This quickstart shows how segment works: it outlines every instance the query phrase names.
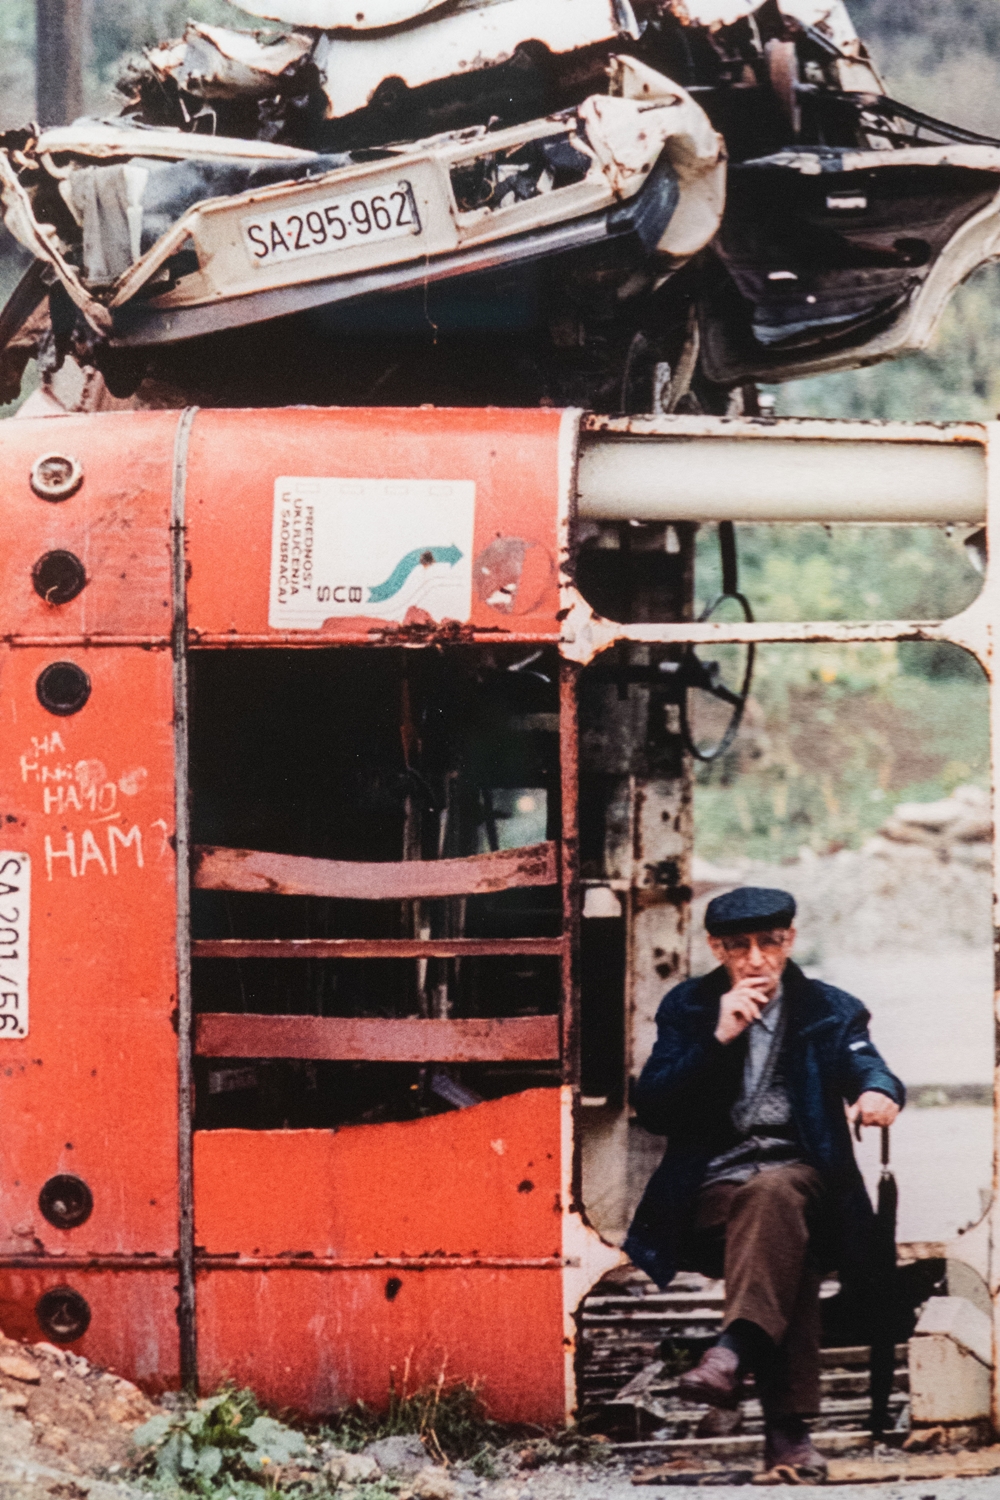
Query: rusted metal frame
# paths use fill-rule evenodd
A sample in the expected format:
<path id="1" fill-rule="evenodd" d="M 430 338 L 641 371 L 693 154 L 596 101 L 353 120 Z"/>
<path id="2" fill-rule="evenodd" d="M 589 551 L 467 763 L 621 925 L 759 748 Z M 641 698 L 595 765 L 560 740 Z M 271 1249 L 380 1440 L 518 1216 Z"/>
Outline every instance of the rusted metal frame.
<path id="1" fill-rule="evenodd" d="M 945 424 L 926 422 L 847 420 L 832 421 L 826 418 L 770 418 L 745 416 L 723 417 L 704 415 L 619 415 L 583 413 L 580 423 L 581 439 L 593 434 L 606 433 L 621 436 L 659 436 L 683 439 L 723 437 L 736 437 L 754 442 L 779 442 L 793 440 L 828 440 L 832 446 L 840 442 L 866 442 L 882 444 L 918 442 L 944 446 L 972 444 L 981 447 L 988 441 L 988 423 L 968 422 Z"/>
<path id="2" fill-rule="evenodd" d="M 303 1270 L 326 1271 L 529 1270 L 562 1270 L 568 1263 L 565 1257 L 520 1258 L 497 1256 L 466 1256 L 380 1257 L 348 1259 L 300 1254 L 269 1256 L 248 1256 L 213 1254 L 197 1251 L 194 1260 L 197 1272 L 214 1271 L 240 1271 Z M 141 1253 L 133 1256 L 118 1255 L 68 1256 L 45 1255 L 0 1256 L 0 1270 L 55 1271 L 108 1271 L 116 1273 L 163 1271 L 176 1272 L 180 1261 L 177 1256 L 145 1255 Z"/>
<path id="3" fill-rule="evenodd" d="M 49 648 L 56 646 L 63 648 L 137 647 L 152 650 L 164 650 L 169 648 L 171 642 L 163 635 L 131 635 L 67 634 L 54 631 L 49 635 L 24 635 L 10 634 L 0 637 L 0 643 L 8 647 Z"/>
<path id="4" fill-rule="evenodd" d="M 175 434 L 172 486 L 171 529 L 174 775 L 175 779 L 175 823 L 178 1094 L 178 1244 L 179 1290 L 178 1315 L 181 1383 L 184 1389 L 196 1394 L 198 1384 L 196 1305 L 194 1258 L 193 1095 L 193 1004 L 191 980 L 189 746 L 189 691 L 187 655 L 186 550 L 186 525 L 185 508 L 190 437 L 198 407 L 183 410 Z"/>
<path id="5" fill-rule="evenodd" d="M 267 1015 L 238 1012 L 202 1013 L 195 1020 L 195 1050 L 197 1055 L 215 1058 L 272 1059 L 276 1058 L 407 1063 L 551 1062 L 560 1060 L 560 1027 L 557 1015 L 458 1019 L 411 1017 L 322 1017 L 310 1015 Z"/>
<path id="6" fill-rule="evenodd" d="M 907 640 L 946 641 L 968 651 L 979 661 L 990 684 L 993 826 L 994 913 L 1000 912 L 1000 702 L 993 671 L 994 638 L 1000 610 L 1000 570 L 988 566 L 982 591 L 964 612 L 946 621 L 829 622 L 679 623 L 650 626 L 623 625 L 600 619 L 572 586 L 563 586 L 563 657 L 583 665 L 619 640 L 668 644 L 759 643 L 857 643 Z M 1000 1256 L 996 1248 L 1000 1243 L 1000 925 L 994 916 L 994 1120 L 993 1187 L 990 1217 L 989 1288 L 993 1309 L 992 1424 L 1000 1432 Z M 921 435 L 928 441 L 975 443 L 985 447 L 987 550 L 992 560 L 1000 556 L 1000 422 L 953 431 L 928 431 Z M 867 429 L 859 424 L 841 424 L 845 437 L 902 442 L 913 441 L 912 430 L 902 424 Z M 711 419 L 684 419 L 684 424 L 702 431 L 691 435 L 711 436 L 721 425 Z M 737 423 L 738 435 L 767 440 L 760 424 Z M 617 419 L 589 419 L 590 431 L 617 424 Z"/>
<path id="7" fill-rule="evenodd" d="M 989 1231 L 988 1286 L 993 1308 L 992 1325 L 993 1341 L 992 1362 L 991 1417 L 994 1433 L 1000 1433 L 1000 825 L 1000 691 L 989 659 L 981 659 L 990 682 L 991 778 L 993 841 L 994 1051 L 993 1140 L 992 1191 Z M 1000 555 L 1000 422 L 988 424 L 986 459 L 987 495 L 987 552 L 989 561 L 981 597 L 984 601 L 988 647 L 993 647 L 1000 609 L 1000 569 L 996 562 Z"/>
<path id="8" fill-rule="evenodd" d="M 554 841 L 467 857 L 422 861 L 344 861 L 203 845 L 193 849 L 193 882 L 196 888 L 287 895 L 304 895 L 353 900 L 409 900 L 492 893 L 509 889 L 556 885 L 560 877 Z"/>
<path id="9" fill-rule="evenodd" d="M 562 956 L 566 945 L 565 938 L 476 939 L 472 938 L 390 939 L 206 939 L 192 941 L 192 958 L 253 959 L 410 959 L 509 956 Z"/>
<path id="10" fill-rule="evenodd" d="M 515 630 L 462 627 L 459 632 L 447 623 L 438 626 L 414 626 L 395 629 L 357 631 L 348 629 L 315 633 L 307 640 L 292 632 L 275 630 L 265 633 L 215 633 L 191 631 L 189 635 L 189 650 L 200 650 L 293 647 L 297 650 L 318 650 L 344 646 L 372 648 L 423 645 L 433 647 L 441 645 L 488 647 L 499 645 L 532 646 L 558 644 L 558 635 L 542 636 L 537 630 L 529 633 Z"/>
<path id="11" fill-rule="evenodd" d="M 683 622 L 645 625 L 619 624 L 598 617 L 578 594 L 570 604 L 562 653 L 585 666 L 601 652 L 623 641 L 645 644 L 688 645 L 788 643 L 792 644 L 829 643 L 841 644 L 898 641 L 953 642 L 986 663 L 989 629 L 986 588 L 965 611 L 947 621 L 805 622 Z"/>
<path id="12" fill-rule="evenodd" d="M 580 930 L 579 839 L 578 801 L 579 791 L 578 669 L 571 663 L 561 659 L 559 681 L 560 701 L 561 868 L 563 949 L 561 962 L 562 1018 L 562 1081 L 574 1090 L 574 1101 L 578 1095 L 580 1074 L 579 965 Z M 574 1202 L 579 1198 L 579 1161 L 574 1164 Z"/>

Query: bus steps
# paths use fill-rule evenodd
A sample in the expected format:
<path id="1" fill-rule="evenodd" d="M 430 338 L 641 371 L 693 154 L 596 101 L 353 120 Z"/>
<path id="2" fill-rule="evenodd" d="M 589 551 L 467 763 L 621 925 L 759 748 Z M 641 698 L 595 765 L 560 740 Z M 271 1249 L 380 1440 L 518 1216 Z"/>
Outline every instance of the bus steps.
<path id="1" fill-rule="evenodd" d="M 723 1285 L 692 1274 L 679 1274 L 667 1292 L 660 1292 L 641 1273 L 633 1272 L 625 1283 L 603 1284 L 586 1300 L 580 1316 L 582 1417 L 591 1429 L 606 1431 L 622 1455 L 655 1463 L 685 1460 L 759 1464 L 763 1450 L 763 1418 L 759 1402 L 751 1396 L 742 1403 L 739 1414 L 725 1414 L 722 1433 L 716 1418 L 715 1434 L 699 1436 L 699 1428 L 709 1417 L 710 1409 L 681 1402 L 675 1394 L 678 1371 L 669 1359 L 670 1343 L 707 1345 L 719 1334 L 723 1307 Z M 869 1352 L 867 1345 L 822 1349 L 820 1414 L 812 1434 L 817 1447 L 829 1456 L 870 1447 Z M 907 1345 L 898 1343 L 888 1425 L 904 1425 L 908 1400 Z"/>

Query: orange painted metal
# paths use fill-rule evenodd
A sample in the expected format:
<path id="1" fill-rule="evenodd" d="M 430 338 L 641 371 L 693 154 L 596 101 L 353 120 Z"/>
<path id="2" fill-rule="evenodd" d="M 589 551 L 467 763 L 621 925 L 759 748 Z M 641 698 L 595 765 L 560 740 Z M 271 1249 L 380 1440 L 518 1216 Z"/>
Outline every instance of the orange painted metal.
<path id="1" fill-rule="evenodd" d="M 265 1395 L 321 1412 L 355 1397 L 382 1403 L 393 1370 L 398 1385 L 408 1362 L 411 1386 L 439 1375 L 478 1380 L 492 1412 L 509 1420 L 561 1421 L 563 1413 L 560 1140 L 560 1092 L 546 1088 L 412 1123 L 305 1132 L 218 1131 L 196 1135 L 195 1158 L 198 1240 L 209 1255 L 238 1254 L 249 1246 L 256 1254 L 294 1258 L 312 1254 L 342 1261 L 392 1259 L 393 1270 L 331 1270 L 328 1276 L 207 1271 L 198 1277 L 200 1362 L 208 1383 L 228 1371 L 240 1381 L 252 1367 Z M 446 1267 L 451 1257 L 552 1258 L 552 1269 L 455 1269 L 445 1272 L 400 1269 L 398 1261 L 430 1256 Z"/>
<path id="2" fill-rule="evenodd" d="M 167 1252 L 176 1248 L 176 1038 L 171 1022 L 175 990 L 172 708 L 169 656 L 163 651 L 24 648 L 0 653 L 0 758 L 4 818 L 0 846 L 31 856 L 30 1031 L 25 1039 L 5 1039 L 0 1050 L 4 1122 L 0 1137 L 0 1251 Z M 93 686 L 86 706 L 71 718 L 57 718 L 41 708 L 34 689 L 38 673 L 54 659 L 74 661 L 85 669 Z M 38 1192 L 49 1177 L 65 1173 L 84 1178 L 94 1197 L 93 1214 L 79 1228 L 61 1231 L 46 1222 L 39 1209 Z"/>
<path id="3" fill-rule="evenodd" d="M 559 1017 L 547 1016 L 453 1020 L 412 1018 L 370 1018 L 254 1015 L 243 1013 L 200 1014 L 196 1019 L 195 1051 L 207 1057 L 282 1058 L 408 1062 L 480 1062 L 550 1060 L 559 1058 Z"/>
<path id="4" fill-rule="evenodd" d="M 68 639 L 167 642 L 170 631 L 171 600 L 169 532 L 172 452 L 177 413 L 82 416 L 3 423 L 0 441 L 0 471 L 3 481 L 2 514 L 3 547 L 0 551 L 0 638 Z M 88 582 L 77 598 L 61 606 L 48 605 L 33 589 L 31 570 L 40 557 L 54 549 L 72 552 L 83 563 Z M 30 486 L 30 471 L 37 457 L 54 451 L 78 458 L 85 472 L 80 489 L 66 500 L 52 503 L 37 496 Z"/>
<path id="5" fill-rule="evenodd" d="M 262 644 L 390 640 L 479 639 L 557 640 L 559 636 L 558 551 L 559 442 L 563 413 L 553 410 L 364 408 L 327 410 L 207 411 L 198 415 L 191 438 L 188 475 L 189 624 L 196 642 L 230 644 L 240 638 Z M 470 481 L 476 484 L 472 620 L 455 626 L 395 625 L 373 618 L 330 620 L 321 630 L 284 633 L 267 625 L 275 480 L 285 476 Z M 507 539 L 525 545 L 513 554 L 523 560 L 512 613 L 488 603 L 509 580 L 503 569 L 503 549 L 489 551 Z"/>
<path id="6" fill-rule="evenodd" d="M 256 1389 L 264 1401 L 322 1414 L 357 1398 L 383 1408 L 391 1383 L 412 1390 L 440 1376 L 475 1382 L 491 1412 L 500 1420 L 558 1424 L 565 1419 L 561 1274 L 559 1270 L 393 1271 L 343 1271 L 311 1276 L 279 1271 L 251 1273 L 217 1271 L 198 1276 L 200 1364 L 207 1389 L 226 1376 Z"/>
<path id="7" fill-rule="evenodd" d="M 179 1386 L 176 1269 L 66 1270 L 50 1263 L 35 1269 L 5 1268 L 0 1275 L 0 1327 L 10 1337 L 33 1342 L 51 1337 L 39 1328 L 34 1310 L 40 1296 L 50 1289 L 69 1286 L 85 1297 L 91 1312 L 91 1324 L 83 1339 L 63 1346 L 86 1357 L 97 1366 L 126 1376 L 154 1395 Z"/>
<path id="8" fill-rule="evenodd" d="M 0 848 L 32 856 L 30 1031 L 25 1039 L 0 1039 L 0 1327 L 14 1336 L 42 1337 L 34 1309 L 41 1292 L 68 1285 L 90 1304 L 90 1328 L 72 1347 L 156 1391 L 178 1383 L 178 1096 L 174 716 L 171 652 L 171 496 L 186 498 L 189 634 L 192 647 L 558 639 L 556 573 L 561 415 L 553 412 L 206 412 L 194 418 L 185 486 L 175 450 L 178 413 L 131 413 L 3 424 L 0 447 Z M 329 1131 L 195 1133 L 195 1226 L 201 1387 L 228 1376 L 254 1385 L 266 1400 L 316 1412 L 361 1397 L 378 1405 L 409 1362 L 410 1385 L 440 1373 L 477 1380 L 498 1417 L 560 1421 L 565 1407 L 560 1092 L 542 1088 L 434 1118 Z M 284 635 L 267 626 L 274 479 L 286 475 L 472 480 L 476 488 L 475 555 L 513 537 L 524 566 L 511 613 L 487 602 L 504 583 L 494 552 L 473 595 L 472 619 L 458 627 L 345 620 Z M 93 1213 L 75 1229 L 57 1229 L 41 1215 L 39 1190 L 56 1173 L 82 1177 L 94 1197 Z M 47 604 L 32 587 L 32 567 L 51 550 L 71 551 L 84 565 L 86 587 L 66 605 Z M 66 717 L 46 711 L 35 692 L 39 672 L 56 661 L 75 663 L 90 679 L 86 705 Z M 51 451 L 77 458 L 85 476 L 75 495 L 54 504 L 30 490 L 31 464 Z M 558 1017 L 504 1022 L 545 1032 L 529 1054 L 555 1056 Z M 551 848 L 539 850 L 535 876 L 561 876 Z"/>
<path id="9" fill-rule="evenodd" d="M 0 1137 L 0 1325 L 11 1335 L 42 1337 L 33 1309 L 41 1291 L 66 1284 L 87 1298 L 91 1327 L 73 1347 L 158 1389 L 177 1382 L 176 1276 L 162 1271 L 126 1276 L 80 1270 L 80 1257 L 172 1256 L 177 1244 L 176 1038 L 172 1024 L 175 988 L 172 697 L 168 640 L 170 615 L 169 500 L 175 414 L 154 414 L 123 425 L 108 417 L 4 424 L 0 441 L 4 544 L 0 561 L 0 848 L 29 854 L 32 866 L 28 1035 L 0 1046 L 3 1128 Z M 76 599 L 55 608 L 36 595 L 30 574 L 39 557 L 51 550 L 70 551 L 83 562 L 88 582 Z M 83 1178 L 93 1195 L 93 1212 L 78 1228 L 60 1229 L 46 1221 L 38 1205 L 41 1186 L 57 1173 Z M 62 718 L 43 709 L 36 692 L 37 676 L 54 661 L 73 662 L 90 678 L 90 698 L 78 713 Z M 71 453 L 83 464 L 83 485 L 65 501 L 50 503 L 30 490 L 30 468 L 41 453 Z M 41 1258 L 37 1272 L 4 1263 L 18 1255 Z M 114 650 L 84 643 L 114 639 Z"/>

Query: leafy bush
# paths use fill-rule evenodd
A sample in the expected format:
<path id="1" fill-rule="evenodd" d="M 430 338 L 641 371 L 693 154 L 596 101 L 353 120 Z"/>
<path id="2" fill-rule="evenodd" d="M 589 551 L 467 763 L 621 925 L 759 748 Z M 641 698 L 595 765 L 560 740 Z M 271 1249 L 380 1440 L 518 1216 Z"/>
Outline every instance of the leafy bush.
<path id="1" fill-rule="evenodd" d="M 188 1408 L 174 1412 L 157 1414 L 132 1434 L 132 1444 L 143 1452 L 138 1469 L 159 1488 L 222 1500 L 229 1495 L 235 1500 L 263 1500 L 278 1493 L 282 1481 L 302 1484 L 301 1474 L 320 1468 L 315 1448 L 304 1435 L 261 1411 L 251 1391 L 227 1389 Z"/>

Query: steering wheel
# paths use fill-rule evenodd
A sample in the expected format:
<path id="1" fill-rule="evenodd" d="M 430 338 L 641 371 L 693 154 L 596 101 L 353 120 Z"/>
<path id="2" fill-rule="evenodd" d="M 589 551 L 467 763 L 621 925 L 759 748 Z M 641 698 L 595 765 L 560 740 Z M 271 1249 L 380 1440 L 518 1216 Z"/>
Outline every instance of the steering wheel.
<path id="1" fill-rule="evenodd" d="M 704 763 L 711 763 L 726 752 L 736 736 L 744 713 L 752 682 L 755 654 L 755 643 L 748 643 L 745 669 L 739 692 L 734 692 L 719 680 L 720 668 L 718 661 L 703 662 L 697 655 L 693 646 L 688 646 L 679 665 L 681 734 L 685 747 L 694 758 Z M 738 587 L 738 563 L 733 522 L 719 522 L 719 538 L 722 567 L 722 591 L 705 606 L 699 617 L 699 623 L 709 620 L 722 603 L 731 598 L 741 606 L 745 622 L 752 622 L 754 618 L 750 603 Z M 694 689 L 702 691 L 730 706 L 732 713 L 725 730 L 718 742 L 710 748 L 698 747 L 692 734 L 688 710 L 689 694 Z"/>

